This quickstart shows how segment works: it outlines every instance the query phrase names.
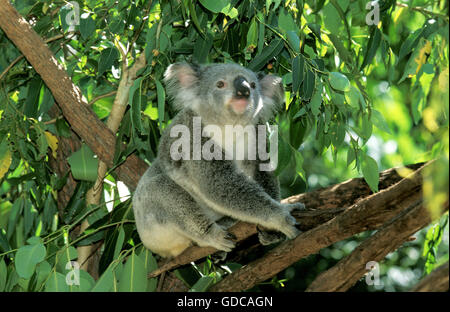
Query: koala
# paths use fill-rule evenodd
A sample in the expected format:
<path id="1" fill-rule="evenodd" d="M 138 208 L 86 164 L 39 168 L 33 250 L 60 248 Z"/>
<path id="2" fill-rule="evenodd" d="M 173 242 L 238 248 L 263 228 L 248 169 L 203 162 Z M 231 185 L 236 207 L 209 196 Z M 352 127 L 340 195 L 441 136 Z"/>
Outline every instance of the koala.
<path id="1" fill-rule="evenodd" d="M 236 133 L 225 138 L 227 126 L 251 126 L 264 125 L 283 104 L 284 93 L 280 78 L 274 75 L 259 75 L 237 64 L 220 64 L 194 65 L 186 63 L 174 63 L 167 68 L 164 77 L 167 94 L 178 112 L 161 136 L 156 159 L 140 179 L 132 199 L 137 229 L 144 246 L 163 257 L 176 257 L 191 245 L 208 246 L 227 252 L 235 247 L 234 237 L 226 229 L 236 221 L 251 222 L 263 228 L 259 232 L 260 240 L 264 245 L 285 236 L 291 239 L 299 234 L 295 219 L 291 214 L 292 209 L 304 209 L 303 204 L 280 204 L 279 183 L 272 171 L 260 171 L 261 160 L 248 158 L 249 152 L 245 153 L 243 159 L 235 159 L 229 156 L 237 154 L 237 143 L 244 141 L 249 144 L 257 144 L 260 137 L 247 132 L 243 136 Z M 213 150 L 211 159 L 198 158 L 198 146 L 209 152 Z M 191 131 L 185 135 L 185 144 L 180 144 L 180 134 L 182 129 Z M 195 138 L 195 132 L 203 134 L 200 138 Z M 180 147 L 186 147 L 179 153 Z"/>

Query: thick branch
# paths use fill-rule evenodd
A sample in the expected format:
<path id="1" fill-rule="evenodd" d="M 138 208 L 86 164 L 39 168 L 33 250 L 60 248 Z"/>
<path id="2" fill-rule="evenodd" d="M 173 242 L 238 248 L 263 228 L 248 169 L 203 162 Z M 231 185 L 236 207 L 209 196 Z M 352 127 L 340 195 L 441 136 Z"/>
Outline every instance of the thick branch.
<path id="1" fill-rule="evenodd" d="M 433 271 L 418 283 L 411 291 L 416 292 L 443 292 L 449 290 L 449 261 L 439 267 Z"/>
<path id="2" fill-rule="evenodd" d="M 303 233 L 293 240 L 287 241 L 268 252 L 265 256 L 243 267 L 212 287 L 211 291 L 241 291 L 246 290 L 261 282 L 265 281 L 304 257 L 316 253 L 321 249 L 363 231 L 377 228 L 422 197 L 421 190 L 422 180 L 421 173 L 425 165 L 411 175 L 385 190 L 362 199 L 331 220 L 309 231 Z"/>
<path id="3" fill-rule="evenodd" d="M 300 224 L 299 228 L 303 231 L 311 229 L 330 220 L 344 211 L 358 200 L 371 194 L 370 189 L 362 178 L 355 178 L 327 188 L 316 190 L 312 192 L 296 195 L 288 198 L 282 201 L 291 203 L 300 202 L 304 203 L 307 208 L 312 210 L 301 212 L 297 211 L 293 213 L 297 220 Z M 158 269 L 151 273 L 149 276 L 154 277 L 164 272 L 200 259 L 216 251 L 214 248 L 204 248 L 195 246 L 188 249 L 177 257 L 169 261 L 160 262 Z M 240 222 L 229 230 L 237 237 L 237 241 L 241 241 L 256 233 L 256 227 L 251 224 Z M 384 189 L 398 182 L 402 179 L 398 174 L 396 168 L 391 168 L 380 173 L 380 179 L 379 186 L 380 190 Z M 415 164 L 407 167 L 410 169 L 416 169 L 424 164 Z"/>
<path id="4" fill-rule="evenodd" d="M 387 254 L 397 249 L 415 233 L 422 228 L 428 225 L 431 221 L 428 210 L 422 204 L 421 199 L 387 223 L 372 236 L 366 240 L 349 255 L 341 260 L 330 269 L 320 274 L 309 286 L 306 291 L 313 292 L 317 292 L 346 291 L 358 281 L 367 271 L 366 264 L 371 261 L 380 261 L 385 258 Z M 448 210 L 448 202 L 446 208 Z"/>
<path id="5" fill-rule="evenodd" d="M 0 0 L 0 26 L 8 37 L 24 55 L 51 91 L 56 101 L 60 107 L 64 115 L 76 133 L 86 141 L 86 142 L 101 159 L 105 159 L 108 163 L 112 164 L 113 156 L 110 152 L 114 150 L 115 139 L 110 130 L 99 120 L 95 114 L 89 107 L 79 88 L 73 83 L 62 66 L 58 62 L 48 47 L 30 25 L 16 10 L 7 0 Z"/>

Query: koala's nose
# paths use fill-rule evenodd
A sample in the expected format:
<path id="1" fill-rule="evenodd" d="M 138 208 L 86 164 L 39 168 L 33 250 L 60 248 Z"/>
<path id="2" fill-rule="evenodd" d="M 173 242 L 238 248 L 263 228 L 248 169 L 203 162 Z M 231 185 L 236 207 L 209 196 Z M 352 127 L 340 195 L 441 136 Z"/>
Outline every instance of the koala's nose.
<path id="1" fill-rule="evenodd" d="M 246 79 L 242 76 L 237 76 L 239 77 L 236 77 L 233 83 L 235 90 L 235 94 L 237 98 L 248 98 L 250 94 L 250 85 Z"/>

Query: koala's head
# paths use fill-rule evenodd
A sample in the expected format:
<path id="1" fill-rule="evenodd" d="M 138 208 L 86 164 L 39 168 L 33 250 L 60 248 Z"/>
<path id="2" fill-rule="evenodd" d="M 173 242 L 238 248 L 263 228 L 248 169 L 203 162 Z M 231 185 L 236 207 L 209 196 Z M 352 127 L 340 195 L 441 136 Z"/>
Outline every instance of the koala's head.
<path id="1" fill-rule="evenodd" d="M 219 120 L 224 123 L 242 121 L 251 123 L 257 120 L 265 121 L 271 117 L 275 111 L 279 109 L 283 103 L 284 95 L 281 78 L 273 75 L 257 75 L 253 72 L 237 64 L 214 64 L 198 66 L 185 63 L 177 63 L 169 66 L 164 75 L 168 95 L 173 101 L 176 108 L 181 109 L 185 107 L 189 107 L 201 116 L 211 120 Z"/>

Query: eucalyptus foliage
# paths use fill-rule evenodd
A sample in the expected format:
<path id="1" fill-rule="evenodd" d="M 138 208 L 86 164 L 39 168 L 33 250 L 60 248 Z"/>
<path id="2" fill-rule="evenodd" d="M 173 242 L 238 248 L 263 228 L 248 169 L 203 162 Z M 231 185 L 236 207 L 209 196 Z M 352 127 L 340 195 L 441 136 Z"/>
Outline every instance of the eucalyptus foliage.
<path id="1" fill-rule="evenodd" d="M 280 75 L 285 88 L 285 106 L 277 117 L 279 128 L 279 165 L 276 172 L 281 178 L 284 196 L 304 191 L 309 177 L 319 174 L 322 169 L 331 175 L 333 166 L 341 168 L 341 179 L 359 173 L 375 193 L 378 189 L 379 171 L 387 167 L 438 158 L 424 194 L 431 208 L 443 205 L 448 184 L 448 104 L 448 46 L 448 1 L 407 1 L 381 0 L 369 7 L 366 0 L 152 0 L 79 0 L 69 5 L 67 1 L 22 0 L 11 2 L 44 40 L 86 98 L 99 119 L 105 121 L 109 116 L 124 64 L 132 64 L 140 54 L 146 54 L 147 64 L 130 90 L 128 107 L 117 135 L 117 146 L 127 146 L 114 152 L 116 166 L 132 152 L 151 163 L 155 157 L 160 134 L 170 122 L 175 113 L 167 103 L 162 80 L 163 73 L 169 64 L 178 61 L 202 63 L 235 62 L 251 69 Z M 59 139 L 70 136 L 70 126 L 63 118 L 53 119 L 48 113 L 55 103 L 50 91 L 17 49 L 0 30 L 0 291 L 155 291 L 157 280 L 145 278 L 146 273 L 156 268 L 156 260 L 141 244 L 135 229 L 129 198 L 121 195 L 113 170 L 108 176 L 102 203 L 97 207 L 86 207 L 85 194 L 96 177 L 98 160 L 86 144 L 67 159 L 72 173 L 79 183 L 66 207 L 57 208 L 57 194 L 66 182 L 67 176 L 57 176 L 48 164 L 56 154 Z M 70 261 L 77 259 L 76 247 L 95 243 L 103 240 L 99 270 L 100 278 L 96 281 L 83 270 L 76 278 Z M 376 159 L 367 144 L 375 135 L 412 147 L 423 152 L 423 157 L 408 158 L 408 151 L 400 151 L 396 160 L 390 158 Z M 230 264 L 225 269 L 216 267 L 208 260 L 194 278 L 176 272 L 197 291 L 204 290 L 238 265 Z M 377 103 L 376 83 L 384 82 L 385 89 L 392 88 L 399 112 Z M 436 262 L 436 249 L 442 237 L 436 231 L 428 233 L 426 246 L 427 270 Z M 73 229 L 86 217 L 91 225 L 81 236 L 75 236 Z M 402 137 L 405 123 L 412 130 L 413 143 Z M 68 279 L 78 278 L 78 283 L 67 283 Z M 124 49 L 130 53 L 125 56 L 119 52 Z M 283 284 L 275 279 L 274 286 Z"/>

